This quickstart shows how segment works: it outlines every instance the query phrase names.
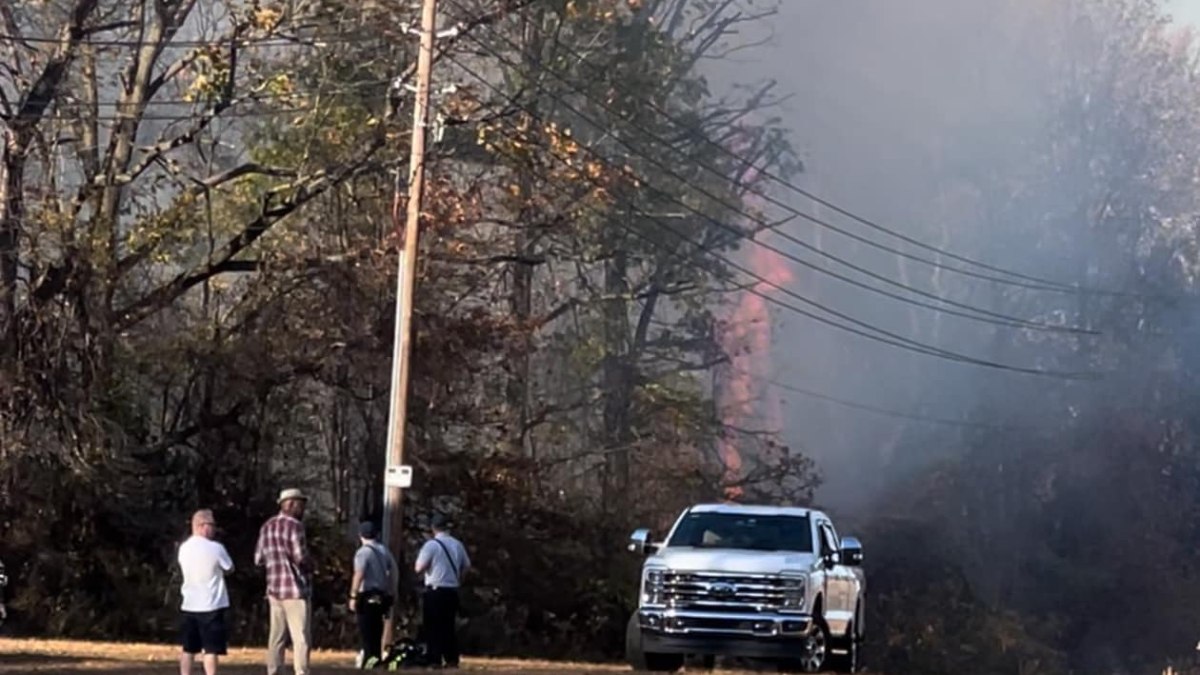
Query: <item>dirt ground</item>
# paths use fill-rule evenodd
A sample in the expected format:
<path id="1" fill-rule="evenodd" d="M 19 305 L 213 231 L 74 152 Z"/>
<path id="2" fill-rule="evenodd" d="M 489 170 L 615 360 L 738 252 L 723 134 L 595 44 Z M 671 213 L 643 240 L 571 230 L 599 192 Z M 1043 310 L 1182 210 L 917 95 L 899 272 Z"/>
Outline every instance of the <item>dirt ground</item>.
<path id="1" fill-rule="evenodd" d="M 24 639 L 0 637 L 0 675 L 11 675 L 31 673 L 57 673 L 65 675 L 159 675 L 178 672 L 178 649 L 172 645 Z M 465 658 L 462 671 L 482 671 L 497 675 L 521 675 L 625 673 L 633 675 L 626 666 L 539 661 Z M 232 675 L 263 675 L 263 648 L 234 648 L 221 662 L 220 673 Z M 315 675 L 360 672 L 353 668 L 354 654 L 350 652 L 316 651 L 311 658 Z M 715 671 L 712 675 L 738 675 L 733 671 Z M 204 672 L 197 663 L 196 674 L 200 675 Z"/>
<path id="2" fill-rule="evenodd" d="M 159 675 L 178 671 L 177 648 L 169 645 L 129 644 L 50 640 L 16 639 L 0 636 L 0 675 L 35 673 L 138 675 Z M 547 673 L 601 673 L 630 672 L 621 666 L 501 660 L 464 659 L 463 670 L 510 675 L 543 675 Z M 220 672 L 232 675 L 262 675 L 264 671 L 262 648 L 232 649 L 222 661 Z M 354 653 L 321 651 L 313 654 L 313 669 L 315 674 L 360 672 L 353 669 Z M 204 673 L 198 667 L 196 673 Z"/>

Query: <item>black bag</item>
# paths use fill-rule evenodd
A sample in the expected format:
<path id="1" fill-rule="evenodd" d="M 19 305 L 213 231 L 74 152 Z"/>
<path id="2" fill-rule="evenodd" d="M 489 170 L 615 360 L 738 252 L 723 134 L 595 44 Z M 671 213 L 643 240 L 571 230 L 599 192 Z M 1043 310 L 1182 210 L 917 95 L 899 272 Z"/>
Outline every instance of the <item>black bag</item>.
<path id="1" fill-rule="evenodd" d="M 410 668 L 423 668 L 431 664 L 425 644 L 406 637 L 402 637 L 394 642 L 382 660 L 379 667 L 384 668 L 391 671 Z"/>

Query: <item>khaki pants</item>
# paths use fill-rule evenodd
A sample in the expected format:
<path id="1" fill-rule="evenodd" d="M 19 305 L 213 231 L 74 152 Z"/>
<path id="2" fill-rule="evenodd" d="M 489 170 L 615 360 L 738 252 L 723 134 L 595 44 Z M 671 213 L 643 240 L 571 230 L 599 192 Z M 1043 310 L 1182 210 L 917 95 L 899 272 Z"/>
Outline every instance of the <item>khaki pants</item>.
<path id="1" fill-rule="evenodd" d="M 309 600 L 303 599 L 280 600 L 269 596 L 270 616 L 270 624 L 266 662 L 268 675 L 279 675 L 284 660 L 286 637 L 290 635 L 292 643 L 295 675 L 310 675 L 309 660 L 311 645 L 311 606 Z"/>

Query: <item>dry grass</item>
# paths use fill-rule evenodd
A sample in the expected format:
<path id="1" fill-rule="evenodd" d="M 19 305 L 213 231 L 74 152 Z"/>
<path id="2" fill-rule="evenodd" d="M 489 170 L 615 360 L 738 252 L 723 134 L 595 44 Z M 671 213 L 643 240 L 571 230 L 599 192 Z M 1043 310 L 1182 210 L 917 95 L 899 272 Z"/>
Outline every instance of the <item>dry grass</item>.
<path id="1" fill-rule="evenodd" d="M 162 644 L 92 642 L 63 640 L 15 639 L 0 637 L 0 675 L 12 675 L 30 673 L 59 673 L 65 675 L 103 674 L 116 675 L 158 675 L 177 672 L 178 646 Z M 619 665 L 594 664 L 507 659 L 487 659 L 465 658 L 462 671 L 483 671 L 495 675 L 545 675 L 549 673 L 575 674 L 612 673 L 632 673 L 627 667 Z M 222 659 L 219 673 L 233 675 L 261 675 L 265 672 L 263 648 L 231 648 L 230 653 Z M 316 674 L 361 672 L 352 667 L 355 654 L 345 651 L 314 651 L 311 661 Z M 715 671 L 713 675 L 737 675 L 736 671 Z M 204 672 L 197 662 L 196 674 L 200 675 Z"/>
<path id="2" fill-rule="evenodd" d="M 89 673 L 110 673 L 114 675 L 158 675 L 177 671 L 178 648 L 170 645 L 109 643 L 57 640 L 45 640 L 0 638 L 0 674 L 7 675 L 19 673 L 61 673 L 66 675 Z M 513 675 L 526 675 L 552 673 L 595 673 L 630 672 L 621 666 L 490 659 L 464 659 L 464 670 Z M 263 648 L 236 648 L 223 658 L 220 672 L 241 675 L 264 673 Z M 312 659 L 315 673 L 357 672 L 351 666 L 355 656 L 351 652 L 315 651 Z"/>

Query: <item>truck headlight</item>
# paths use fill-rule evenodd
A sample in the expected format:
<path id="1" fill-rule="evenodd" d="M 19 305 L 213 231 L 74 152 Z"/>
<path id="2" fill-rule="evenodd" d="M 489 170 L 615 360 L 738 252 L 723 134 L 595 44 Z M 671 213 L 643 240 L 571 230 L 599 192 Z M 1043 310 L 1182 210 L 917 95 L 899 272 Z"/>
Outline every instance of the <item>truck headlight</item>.
<path id="1" fill-rule="evenodd" d="M 663 604 L 664 578 L 664 570 L 660 569 L 650 569 L 645 572 L 643 578 L 642 601 L 642 605 L 659 605 Z"/>
<path id="2" fill-rule="evenodd" d="M 791 611 L 803 611 L 805 607 L 806 592 L 806 577 L 801 575 L 787 575 L 782 578 L 783 597 L 783 601 L 781 609 Z"/>

